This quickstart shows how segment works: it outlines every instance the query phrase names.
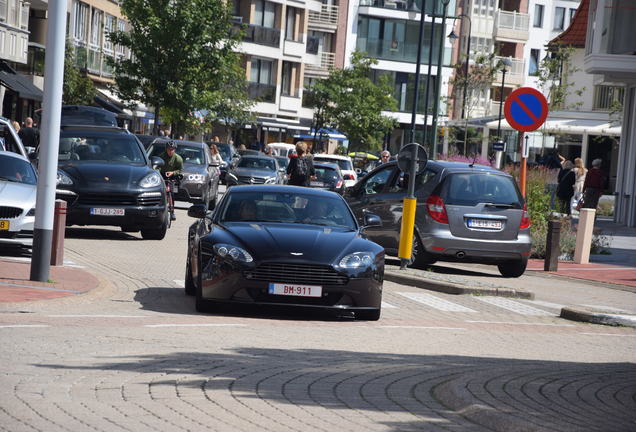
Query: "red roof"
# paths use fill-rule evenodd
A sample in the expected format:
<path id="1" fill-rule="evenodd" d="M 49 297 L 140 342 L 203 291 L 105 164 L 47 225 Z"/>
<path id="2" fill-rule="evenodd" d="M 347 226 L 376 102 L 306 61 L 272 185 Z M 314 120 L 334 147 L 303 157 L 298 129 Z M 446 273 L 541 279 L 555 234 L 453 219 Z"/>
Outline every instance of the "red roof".
<path id="1" fill-rule="evenodd" d="M 589 5 L 589 0 L 582 0 L 569 26 L 566 30 L 551 41 L 550 41 L 549 45 L 556 44 L 560 44 L 570 46 L 577 48 L 585 48 L 587 28 Z"/>

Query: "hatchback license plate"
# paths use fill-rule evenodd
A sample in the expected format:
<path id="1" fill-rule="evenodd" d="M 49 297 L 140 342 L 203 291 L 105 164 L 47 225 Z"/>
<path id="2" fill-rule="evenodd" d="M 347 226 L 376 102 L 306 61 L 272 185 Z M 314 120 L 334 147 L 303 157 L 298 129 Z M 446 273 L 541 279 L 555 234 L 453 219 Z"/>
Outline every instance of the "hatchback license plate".
<path id="1" fill-rule="evenodd" d="M 90 214 L 92 215 L 105 216 L 124 216 L 125 214 L 125 209 L 119 208 L 91 208 L 90 210 Z"/>
<path id="2" fill-rule="evenodd" d="M 467 223 L 469 228 L 476 228 L 497 229 L 502 229 L 502 221 L 496 220 L 474 219 L 468 219 Z"/>
<path id="3" fill-rule="evenodd" d="M 315 187 L 324 187 L 325 185 L 325 183 L 316 181 L 311 181 L 310 184 L 310 186 Z"/>
<path id="4" fill-rule="evenodd" d="M 290 284 L 270 283 L 268 290 L 269 294 L 280 295 L 303 297 L 322 297 L 322 286 L 313 286 Z"/>
<path id="5" fill-rule="evenodd" d="M 10 221 L 6 220 L 0 220 L 0 230 L 9 230 L 10 226 Z"/>

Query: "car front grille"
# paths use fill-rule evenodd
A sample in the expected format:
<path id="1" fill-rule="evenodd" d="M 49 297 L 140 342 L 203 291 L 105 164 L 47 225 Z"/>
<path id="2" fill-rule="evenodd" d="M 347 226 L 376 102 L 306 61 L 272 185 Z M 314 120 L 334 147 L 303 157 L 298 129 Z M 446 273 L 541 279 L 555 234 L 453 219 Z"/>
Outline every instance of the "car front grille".
<path id="1" fill-rule="evenodd" d="M 329 266 L 325 266 L 306 264 L 270 263 L 260 264 L 255 270 L 244 271 L 244 277 L 248 279 L 261 281 L 313 285 L 346 285 L 348 282 L 348 277 L 340 274 Z"/>
<path id="2" fill-rule="evenodd" d="M 138 199 L 138 205 L 141 206 L 160 206 L 162 203 L 162 196 L 158 196 L 146 197 L 139 196 Z"/>
<path id="3" fill-rule="evenodd" d="M 16 218 L 22 214 L 23 210 L 22 208 L 5 206 L 0 206 L 0 218 L 5 218 L 9 219 L 12 218 Z"/>
<path id="4" fill-rule="evenodd" d="M 162 204 L 162 196 L 158 196 L 144 197 L 136 195 L 114 194 L 80 194 L 77 201 L 80 205 L 101 206 L 158 206 Z"/>
<path id="5" fill-rule="evenodd" d="M 238 179 L 240 183 L 251 184 L 264 184 L 266 179 L 261 177 L 240 176 L 239 175 Z"/>

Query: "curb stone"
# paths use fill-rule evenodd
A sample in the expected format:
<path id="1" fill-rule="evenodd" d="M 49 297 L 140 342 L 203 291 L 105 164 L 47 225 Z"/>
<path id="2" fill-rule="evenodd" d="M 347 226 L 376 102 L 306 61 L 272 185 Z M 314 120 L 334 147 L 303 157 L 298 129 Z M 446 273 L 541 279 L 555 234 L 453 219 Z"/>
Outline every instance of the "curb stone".
<path id="1" fill-rule="evenodd" d="M 575 321 L 614 326 L 624 326 L 636 328 L 636 315 L 610 313 L 601 311 L 576 307 L 563 307 L 561 311 L 560 317 L 566 319 Z"/>
<path id="2" fill-rule="evenodd" d="M 416 287 L 433 291 L 456 295 L 481 295 L 507 297 L 530 299 L 534 299 L 534 294 L 530 292 L 523 290 L 501 287 L 469 287 L 459 284 L 451 282 L 438 281 L 412 275 L 403 274 L 398 271 L 389 270 L 385 270 L 384 279 L 389 281 Z"/>

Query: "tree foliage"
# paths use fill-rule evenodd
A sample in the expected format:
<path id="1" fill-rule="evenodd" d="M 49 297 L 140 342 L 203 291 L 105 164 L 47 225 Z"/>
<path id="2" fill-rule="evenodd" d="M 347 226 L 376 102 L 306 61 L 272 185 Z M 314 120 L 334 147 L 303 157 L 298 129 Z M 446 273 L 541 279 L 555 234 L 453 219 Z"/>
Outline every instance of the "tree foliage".
<path id="1" fill-rule="evenodd" d="M 541 90 L 547 97 L 550 110 L 562 110 L 577 109 L 581 107 L 583 103 L 582 101 L 572 102 L 570 98 L 571 94 L 573 93 L 580 98 L 586 90 L 585 87 L 577 88 L 575 82 L 570 81 L 570 75 L 581 70 L 572 63 L 572 56 L 574 52 L 574 47 L 558 44 L 551 44 L 549 48 L 550 55 L 545 57 L 540 63 L 537 72 L 539 86 Z"/>
<path id="2" fill-rule="evenodd" d="M 96 93 L 95 87 L 91 79 L 81 73 L 76 64 L 76 59 L 73 46 L 70 42 L 67 42 L 65 51 L 64 70 L 63 97 L 62 95 L 63 104 L 74 105 L 89 105 L 93 103 Z"/>
<path id="3" fill-rule="evenodd" d="M 464 91 L 466 93 L 465 117 L 470 119 L 473 108 L 478 104 L 480 100 L 479 96 L 481 92 L 489 90 L 491 88 L 496 76 L 497 71 L 501 69 L 501 64 L 495 60 L 495 53 L 490 54 L 479 54 L 475 56 L 473 65 L 469 64 L 468 74 L 466 74 L 464 62 L 459 62 L 453 66 L 454 70 L 454 74 L 448 84 L 452 86 L 451 97 L 455 104 L 463 103 Z"/>
<path id="4" fill-rule="evenodd" d="M 308 99 L 308 105 L 315 109 L 314 120 L 314 128 L 333 127 L 346 135 L 356 150 L 376 151 L 381 149 L 384 135 L 392 130 L 396 124 L 395 119 L 381 115 L 381 111 L 393 111 L 397 109 L 397 103 L 392 94 L 392 87 L 387 76 L 383 76 L 376 84 L 369 78 L 372 65 L 377 64 L 377 60 L 365 57 L 366 53 L 354 52 L 351 59 L 351 67 L 346 69 L 331 69 L 329 77 L 315 82 L 309 90 Z"/>
<path id="5" fill-rule="evenodd" d="M 121 0 L 120 7 L 129 24 L 127 31 L 115 31 L 110 34 L 111 41 L 130 50 L 130 56 L 112 60 L 118 94 L 127 101 L 137 100 L 154 107 L 157 112 L 165 112 L 177 125 L 178 132 L 182 134 L 187 124 L 193 125 L 194 111 L 209 111 L 222 105 L 225 89 L 231 86 L 237 90 L 245 80 L 245 73 L 240 67 L 240 55 L 235 51 L 243 33 L 232 27 L 231 2 L 201 0 Z M 247 101 L 247 93 L 236 91 L 234 97 Z"/>

